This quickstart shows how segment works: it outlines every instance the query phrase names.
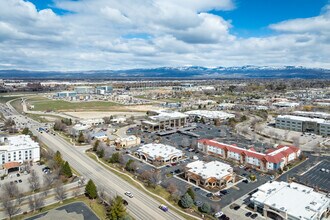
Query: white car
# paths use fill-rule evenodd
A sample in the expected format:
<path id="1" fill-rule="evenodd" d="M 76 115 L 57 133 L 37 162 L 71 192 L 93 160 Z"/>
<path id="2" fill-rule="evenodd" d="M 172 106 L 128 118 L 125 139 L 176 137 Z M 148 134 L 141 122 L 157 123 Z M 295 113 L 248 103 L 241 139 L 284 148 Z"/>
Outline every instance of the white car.
<path id="1" fill-rule="evenodd" d="M 125 192 L 124 194 L 130 198 L 133 198 L 133 194 L 130 192 Z"/>
<path id="2" fill-rule="evenodd" d="M 213 215 L 217 218 L 221 217 L 224 213 L 220 211 L 216 213 Z"/>

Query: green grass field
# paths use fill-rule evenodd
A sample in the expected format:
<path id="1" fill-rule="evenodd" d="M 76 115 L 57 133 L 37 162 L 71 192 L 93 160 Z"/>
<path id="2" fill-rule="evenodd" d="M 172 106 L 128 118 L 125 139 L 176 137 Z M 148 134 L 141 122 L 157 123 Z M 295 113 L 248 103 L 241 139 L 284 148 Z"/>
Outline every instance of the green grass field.
<path id="1" fill-rule="evenodd" d="M 110 107 L 119 105 L 119 104 L 111 102 L 94 101 L 88 102 L 71 102 L 60 100 L 55 100 L 41 99 L 37 100 L 33 99 L 29 99 L 28 101 L 30 105 L 34 105 L 34 111 L 50 111 L 48 110 L 55 111 L 74 111 L 79 110 L 77 111 L 84 110 L 96 110 L 100 111 L 104 110 L 108 110 Z"/>
<path id="2" fill-rule="evenodd" d="M 9 101 L 17 98 L 21 98 L 18 96 L 0 96 L 0 103 L 4 104 Z"/>

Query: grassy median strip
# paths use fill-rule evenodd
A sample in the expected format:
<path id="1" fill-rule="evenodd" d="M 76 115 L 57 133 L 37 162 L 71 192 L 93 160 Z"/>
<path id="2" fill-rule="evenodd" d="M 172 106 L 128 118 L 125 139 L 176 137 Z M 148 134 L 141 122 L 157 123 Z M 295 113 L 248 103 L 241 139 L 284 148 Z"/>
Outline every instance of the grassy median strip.
<path id="1" fill-rule="evenodd" d="M 164 202 L 163 200 L 153 195 L 152 193 L 156 194 L 160 196 L 166 200 L 174 206 L 180 209 L 184 212 L 186 211 L 177 206 L 177 204 L 172 201 L 170 201 L 170 194 L 163 188 L 159 186 L 158 185 L 155 189 L 148 187 L 150 188 L 144 187 L 146 188 L 141 187 L 141 185 L 134 181 L 130 178 L 130 177 L 135 178 L 134 177 L 131 173 L 126 173 L 129 177 L 121 173 L 119 173 L 124 171 L 118 169 L 118 167 L 112 165 L 101 159 L 100 160 L 108 165 L 108 166 L 105 165 L 99 162 L 95 154 L 88 152 L 85 153 L 92 159 L 99 163 L 104 167 L 110 171 L 114 171 L 116 172 L 112 172 L 129 183 L 134 186 L 141 190 L 146 192 L 155 199 L 161 204 L 165 203 Z M 180 212 L 175 209 L 171 209 L 183 217 L 188 220 L 195 220 L 195 218 L 193 218 Z M 195 217 L 199 218 L 198 216 Z"/>

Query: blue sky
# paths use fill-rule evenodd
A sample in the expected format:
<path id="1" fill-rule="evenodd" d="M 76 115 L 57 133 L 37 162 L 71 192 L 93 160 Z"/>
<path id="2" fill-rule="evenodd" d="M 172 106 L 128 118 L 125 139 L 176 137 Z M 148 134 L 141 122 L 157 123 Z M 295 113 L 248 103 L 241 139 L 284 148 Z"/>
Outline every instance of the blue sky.
<path id="1" fill-rule="evenodd" d="M 195 65 L 211 67 L 217 66 L 264 65 L 274 66 L 295 65 L 314 67 L 330 68 L 328 60 L 330 53 L 330 5 L 329 0 L 174 0 L 38 0 L 0 0 L 0 60 L 0 69 L 16 69 L 69 70 L 145 68 L 163 66 L 176 66 Z"/>

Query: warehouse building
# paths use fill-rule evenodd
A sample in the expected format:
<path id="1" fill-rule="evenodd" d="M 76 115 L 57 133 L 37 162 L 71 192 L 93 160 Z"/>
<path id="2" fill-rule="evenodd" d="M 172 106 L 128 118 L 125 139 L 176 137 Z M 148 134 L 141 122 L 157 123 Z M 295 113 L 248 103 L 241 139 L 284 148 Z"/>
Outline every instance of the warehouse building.
<path id="1" fill-rule="evenodd" d="M 233 114 L 228 113 L 221 111 L 200 110 L 199 110 L 191 110 L 193 111 L 189 111 L 185 112 L 185 114 L 189 115 L 190 120 L 192 120 L 196 118 L 201 119 L 207 120 L 207 121 L 216 119 L 225 120 L 231 118 L 235 118 L 235 115 Z"/>
<path id="2" fill-rule="evenodd" d="M 316 192 L 312 188 L 299 184 L 292 182 L 293 183 L 279 182 L 275 181 L 266 183 L 258 188 L 258 191 L 253 194 L 250 199 L 254 207 L 254 210 L 263 213 L 264 217 L 272 219 L 285 220 L 315 220 L 328 219 L 325 217 L 329 214 L 330 208 L 330 199 L 326 195 Z"/>
<path id="3" fill-rule="evenodd" d="M 76 86 L 78 87 L 74 87 L 74 91 L 75 90 L 77 94 L 91 94 L 95 93 L 95 91 L 94 87 L 90 86 Z"/>
<path id="4" fill-rule="evenodd" d="M 65 98 L 76 97 L 77 95 L 78 94 L 74 91 L 64 91 L 56 93 L 56 98 Z"/>

